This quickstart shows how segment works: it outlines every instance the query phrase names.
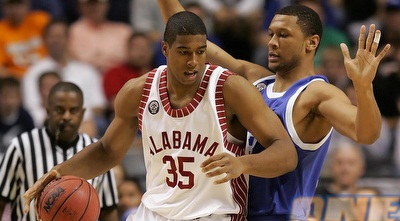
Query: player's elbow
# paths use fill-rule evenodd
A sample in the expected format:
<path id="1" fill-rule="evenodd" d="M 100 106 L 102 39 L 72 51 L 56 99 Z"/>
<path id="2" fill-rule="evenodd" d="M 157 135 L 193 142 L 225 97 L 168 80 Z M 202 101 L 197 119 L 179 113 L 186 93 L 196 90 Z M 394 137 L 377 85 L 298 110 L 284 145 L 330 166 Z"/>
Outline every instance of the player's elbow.
<path id="1" fill-rule="evenodd" d="M 369 145 L 374 143 L 380 136 L 380 131 L 378 131 L 378 132 L 367 135 L 359 136 L 356 142 L 360 144 Z"/>
<path id="2" fill-rule="evenodd" d="M 381 131 L 381 127 L 376 127 L 374 130 L 371 126 L 368 131 L 369 132 L 362 132 L 358 133 L 357 137 L 355 140 L 357 143 L 367 145 L 373 144 L 375 141 L 379 139 Z"/>

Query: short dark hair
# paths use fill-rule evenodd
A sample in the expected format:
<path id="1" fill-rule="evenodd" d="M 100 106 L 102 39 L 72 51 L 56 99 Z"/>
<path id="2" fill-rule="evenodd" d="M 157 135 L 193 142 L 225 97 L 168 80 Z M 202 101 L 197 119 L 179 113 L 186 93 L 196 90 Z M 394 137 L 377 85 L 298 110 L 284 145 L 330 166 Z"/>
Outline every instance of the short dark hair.
<path id="1" fill-rule="evenodd" d="M 144 38 L 148 40 L 150 43 L 151 41 L 151 40 L 149 36 L 147 34 L 143 32 L 133 32 L 130 36 L 128 40 L 128 43 L 129 45 L 133 42 L 131 41 L 137 38 Z"/>
<path id="2" fill-rule="evenodd" d="M 297 23 L 300 27 L 302 31 L 305 36 L 318 35 L 322 40 L 323 28 L 322 23 L 320 18 L 319 16 L 315 11 L 308 7 L 303 5 L 289 5 L 278 10 L 275 14 L 284 15 L 296 16 L 298 18 Z"/>
<path id="3" fill-rule="evenodd" d="M 81 89 L 75 84 L 71 82 L 69 82 L 61 81 L 54 85 L 50 90 L 48 98 L 48 103 L 50 106 L 52 97 L 58 92 L 60 91 L 67 92 L 74 92 L 78 94 L 81 99 L 81 105 L 83 105 L 83 93 Z"/>
<path id="4" fill-rule="evenodd" d="M 39 89 L 42 86 L 43 82 L 43 81 L 46 77 L 51 76 L 56 78 L 60 80 L 61 82 L 61 78 L 58 72 L 54 71 L 47 71 L 43 72 L 39 77 L 38 82 Z"/>
<path id="5" fill-rule="evenodd" d="M 64 25 L 66 26 L 66 30 L 67 34 L 66 32 L 67 35 L 69 31 L 69 25 L 67 21 L 65 19 L 61 18 L 54 18 L 50 20 L 46 25 L 43 30 L 42 35 L 43 37 L 47 35 L 50 29 L 54 26 L 59 24 Z"/>
<path id="6" fill-rule="evenodd" d="M 10 76 L 11 77 L 0 78 L 0 91 L 1 91 L 6 87 L 11 87 L 20 88 L 20 82 L 17 78 Z"/>
<path id="7" fill-rule="evenodd" d="M 171 16 L 167 22 L 164 34 L 164 40 L 168 45 L 172 45 L 175 41 L 177 35 L 207 35 L 207 31 L 204 23 L 201 18 L 197 15 L 191 12 L 187 11 L 181 11 Z"/>

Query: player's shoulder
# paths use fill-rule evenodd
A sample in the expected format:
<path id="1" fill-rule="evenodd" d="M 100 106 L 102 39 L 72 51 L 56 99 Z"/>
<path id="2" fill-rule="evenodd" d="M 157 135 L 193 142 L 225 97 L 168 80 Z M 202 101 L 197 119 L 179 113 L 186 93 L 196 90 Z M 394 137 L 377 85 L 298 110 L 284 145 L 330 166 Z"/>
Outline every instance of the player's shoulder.
<path id="1" fill-rule="evenodd" d="M 312 103 L 320 103 L 320 102 L 334 98 L 342 97 L 344 93 L 343 91 L 334 85 L 326 81 L 316 78 L 308 84 L 306 88 L 302 91 L 302 96 L 298 99 L 307 100 Z"/>
<path id="2" fill-rule="evenodd" d="M 335 92 L 340 91 L 340 89 L 334 85 L 328 82 L 323 80 L 322 78 L 315 78 L 308 84 L 306 92 L 310 93 L 325 94 L 329 94 Z"/>
<path id="3" fill-rule="evenodd" d="M 151 74 L 151 72 L 147 72 L 149 73 L 143 74 L 143 75 L 136 78 L 133 78 L 127 81 L 121 89 L 121 91 L 133 91 L 142 90 L 146 82 L 147 77 Z"/>

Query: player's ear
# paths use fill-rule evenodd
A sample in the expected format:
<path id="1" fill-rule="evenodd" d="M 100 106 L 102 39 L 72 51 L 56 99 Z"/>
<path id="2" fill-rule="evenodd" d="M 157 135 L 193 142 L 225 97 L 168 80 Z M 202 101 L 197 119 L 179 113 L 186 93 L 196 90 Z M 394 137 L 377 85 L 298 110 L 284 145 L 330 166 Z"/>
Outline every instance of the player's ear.
<path id="1" fill-rule="evenodd" d="M 318 35 L 314 35 L 310 37 L 307 40 L 306 44 L 306 48 L 307 52 L 311 51 L 315 51 L 317 48 L 319 44 L 320 40 L 320 39 Z"/>
<path id="2" fill-rule="evenodd" d="M 168 47 L 168 46 L 167 42 L 163 41 L 161 43 L 161 47 L 162 53 L 163 53 L 165 57 L 167 57 Z"/>

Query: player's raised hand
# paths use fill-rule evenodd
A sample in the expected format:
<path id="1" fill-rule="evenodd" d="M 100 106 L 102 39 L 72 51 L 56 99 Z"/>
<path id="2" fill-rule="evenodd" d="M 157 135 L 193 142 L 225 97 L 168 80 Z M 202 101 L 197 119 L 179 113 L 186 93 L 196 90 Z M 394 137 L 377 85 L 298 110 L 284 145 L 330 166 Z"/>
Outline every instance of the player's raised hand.
<path id="1" fill-rule="evenodd" d="M 222 179 L 218 179 L 213 183 L 220 184 L 226 182 L 230 180 L 238 177 L 243 173 L 244 165 L 243 165 L 238 157 L 235 157 L 227 153 L 222 153 L 213 156 L 204 161 L 201 165 L 202 169 L 203 172 L 206 173 L 207 177 L 213 177 L 218 176 L 222 174 L 227 174 Z"/>
<path id="2" fill-rule="evenodd" d="M 37 215 L 37 199 L 39 198 L 42 191 L 48 183 L 57 178 L 61 177 L 61 176 L 58 171 L 54 170 L 52 170 L 47 173 L 43 175 L 40 179 L 36 181 L 34 185 L 29 188 L 25 193 L 24 196 L 25 201 L 24 210 L 25 213 L 28 213 L 30 208 L 30 204 L 32 200 L 36 199 L 35 202 L 35 211 Z"/>
<path id="3" fill-rule="evenodd" d="M 381 35 L 381 30 L 375 30 L 375 24 L 370 24 L 368 35 L 366 39 L 366 28 L 363 24 L 360 29 L 360 33 L 358 41 L 358 48 L 354 59 L 353 60 L 350 56 L 348 47 L 344 43 L 340 44 L 341 49 L 344 57 L 344 62 L 348 77 L 352 80 L 354 84 L 365 86 L 370 86 L 376 74 L 377 69 L 380 62 L 389 50 L 391 45 L 387 44 L 377 55 L 377 52 Z"/>

